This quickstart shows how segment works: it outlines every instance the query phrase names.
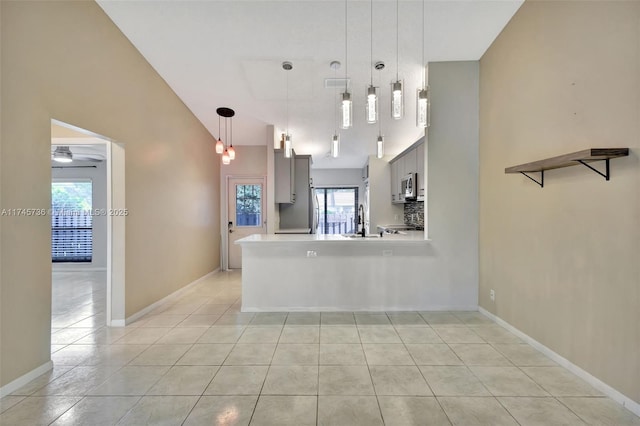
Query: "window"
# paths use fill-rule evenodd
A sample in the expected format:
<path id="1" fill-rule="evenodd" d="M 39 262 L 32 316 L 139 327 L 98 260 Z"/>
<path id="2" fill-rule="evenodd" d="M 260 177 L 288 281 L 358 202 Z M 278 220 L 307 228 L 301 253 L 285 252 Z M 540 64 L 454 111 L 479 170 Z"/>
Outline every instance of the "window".
<path id="1" fill-rule="evenodd" d="M 92 256 L 92 182 L 88 180 L 80 180 L 76 181 L 52 181 L 52 212 L 51 216 L 52 224 L 52 262 L 92 262 Z"/>
<path id="2" fill-rule="evenodd" d="M 318 200 L 319 210 L 319 219 L 318 234 L 349 234 L 357 232 L 358 188 L 317 188 L 316 192 Z"/>
<path id="3" fill-rule="evenodd" d="M 258 184 L 243 184 L 241 185 L 236 185 L 236 226 L 240 227 L 245 226 L 261 226 L 262 221 L 261 216 L 261 209 L 262 203 L 261 201 L 262 185 Z"/>

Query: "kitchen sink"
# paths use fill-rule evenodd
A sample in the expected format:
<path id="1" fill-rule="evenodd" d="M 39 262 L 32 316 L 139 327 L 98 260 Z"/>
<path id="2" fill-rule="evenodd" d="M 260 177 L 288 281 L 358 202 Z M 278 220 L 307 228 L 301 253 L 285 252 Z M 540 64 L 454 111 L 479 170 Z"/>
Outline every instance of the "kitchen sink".
<path id="1" fill-rule="evenodd" d="M 380 235 L 375 234 L 369 235 L 365 235 L 367 236 L 363 237 L 359 234 L 344 234 L 341 236 L 348 238 L 358 239 L 377 238 L 381 238 Z"/>

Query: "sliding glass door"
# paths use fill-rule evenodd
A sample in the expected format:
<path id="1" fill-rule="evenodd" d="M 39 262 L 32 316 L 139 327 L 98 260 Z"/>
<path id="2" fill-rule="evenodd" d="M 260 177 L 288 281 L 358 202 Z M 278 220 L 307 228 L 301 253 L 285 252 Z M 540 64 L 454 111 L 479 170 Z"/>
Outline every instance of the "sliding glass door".
<path id="1" fill-rule="evenodd" d="M 319 208 L 319 219 L 318 234 L 349 234 L 357 232 L 358 206 L 358 187 L 345 187 L 337 188 L 316 188 Z"/>

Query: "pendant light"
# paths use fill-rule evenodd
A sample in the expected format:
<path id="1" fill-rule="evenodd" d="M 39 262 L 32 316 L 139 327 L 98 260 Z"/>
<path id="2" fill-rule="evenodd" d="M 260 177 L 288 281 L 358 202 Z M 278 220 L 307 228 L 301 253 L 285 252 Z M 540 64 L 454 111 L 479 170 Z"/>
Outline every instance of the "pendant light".
<path id="1" fill-rule="evenodd" d="M 292 158 L 292 145 L 291 136 L 289 133 L 289 105 L 288 96 L 289 92 L 288 85 L 288 73 L 286 73 L 287 76 L 286 79 L 286 132 L 284 142 L 284 158 Z M 293 66 L 291 62 L 287 61 L 282 63 L 282 68 L 286 71 L 292 70 Z"/>
<path id="2" fill-rule="evenodd" d="M 370 84 L 367 89 L 366 110 L 365 108 L 366 122 L 370 124 L 375 124 L 378 119 L 378 100 L 376 88 L 373 84 L 373 36 L 373 0 L 370 1 L 370 11 L 371 29 L 370 33 L 371 37 L 370 44 L 370 64 L 371 68 L 370 73 Z"/>
<path id="3" fill-rule="evenodd" d="M 336 127 L 332 136 L 330 148 L 330 153 L 333 158 L 337 158 L 339 156 L 340 144 L 340 137 Z M 337 114 L 337 87 L 334 91 L 334 103 L 333 101 L 334 109 L 334 123 L 337 127 L 338 123 Z M 330 66 L 334 71 L 334 80 L 336 79 L 337 71 L 341 65 L 339 61 L 331 61 Z"/>
<path id="4" fill-rule="evenodd" d="M 221 124 L 220 126 L 221 118 L 221 117 L 219 113 L 218 112 L 219 118 L 219 136 L 217 141 L 215 145 L 215 150 L 217 154 L 222 154 L 224 150 L 224 145 L 220 137 L 220 132 Z"/>
<path id="5" fill-rule="evenodd" d="M 345 90 L 342 94 L 341 109 L 342 114 L 341 119 L 341 129 L 347 129 L 352 127 L 352 104 L 351 95 L 348 90 L 348 44 L 347 42 L 348 16 L 347 12 L 348 6 L 347 0 L 345 0 Z"/>
<path id="6" fill-rule="evenodd" d="M 384 156 L 384 138 L 380 133 L 377 138 L 376 147 L 376 156 L 379 160 L 380 159 Z"/>
<path id="7" fill-rule="evenodd" d="M 225 148 L 223 153 L 222 156 L 222 161 L 223 165 L 227 165 L 230 164 L 230 157 L 227 149 Z M 227 121 L 225 117 L 225 140 L 227 140 Z"/>
<path id="8" fill-rule="evenodd" d="M 430 124 L 430 102 L 429 97 L 428 74 L 428 65 L 425 61 L 425 0 L 423 0 L 422 5 L 422 63 L 424 67 L 423 76 L 422 87 L 418 88 L 416 100 L 416 126 L 422 128 L 427 128 Z"/>
<path id="9" fill-rule="evenodd" d="M 61 163 L 71 163 L 73 160 L 73 156 L 70 150 L 69 146 L 57 146 L 54 152 L 52 157 L 53 161 Z"/>
<path id="10" fill-rule="evenodd" d="M 337 133 L 332 136 L 331 147 L 331 156 L 336 159 L 339 155 L 340 145 L 340 139 L 338 134 Z"/>
<path id="11" fill-rule="evenodd" d="M 382 118 L 380 118 L 378 123 L 379 125 L 379 129 L 378 136 L 376 140 L 376 158 L 381 159 L 384 155 L 384 138 L 381 132 L 381 126 Z M 380 62 L 376 62 L 375 67 L 376 70 L 381 71 L 384 69 L 385 65 L 382 61 L 378 61 Z"/>
<path id="12" fill-rule="evenodd" d="M 228 135 L 228 126 L 227 124 L 228 118 L 231 122 L 231 138 L 232 136 L 232 118 L 235 114 L 235 110 L 225 107 L 221 107 L 216 110 L 217 114 L 221 117 L 225 117 L 225 140 L 231 140 L 227 139 Z M 233 147 L 231 142 L 228 148 L 223 145 L 225 145 L 223 142 L 222 163 L 226 165 L 230 164 L 230 161 L 235 158 L 235 151 Z M 216 144 L 216 152 L 217 148 L 218 144 Z M 221 142 L 220 137 L 219 138 L 219 142 Z"/>
<path id="13" fill-rule="evenodd" d="M 396 73 L 396 81 L 391 84 L 392 88 L 391 105 L 391 114 L 393 119 L 401 119 L 404 113 L 403 108 L 403 84 L 399 77 L 399 0 L 396 0 L 396 66 L 397 64 Z"/>

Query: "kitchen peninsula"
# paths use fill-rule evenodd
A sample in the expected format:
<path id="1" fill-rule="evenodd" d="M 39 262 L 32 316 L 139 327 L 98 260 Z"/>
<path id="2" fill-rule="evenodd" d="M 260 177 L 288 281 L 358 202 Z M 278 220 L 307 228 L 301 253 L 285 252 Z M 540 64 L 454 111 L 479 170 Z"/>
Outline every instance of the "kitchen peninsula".
<path id="1" fill-rule="evenodd" d="M 448 300 L 436 278 L 425 273 L 434 254 L 432 246 L 421 231 L 410 231 L 402 234 L 366 237 L 335 235 L 290 235 L 256 234 L 236 241 L 242 248 L 243 263 L 242 280 L 242 311 L 250 312 L 285 311 L 408 311 L 453 308 L 438 302 Z"/>

